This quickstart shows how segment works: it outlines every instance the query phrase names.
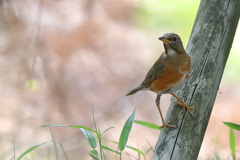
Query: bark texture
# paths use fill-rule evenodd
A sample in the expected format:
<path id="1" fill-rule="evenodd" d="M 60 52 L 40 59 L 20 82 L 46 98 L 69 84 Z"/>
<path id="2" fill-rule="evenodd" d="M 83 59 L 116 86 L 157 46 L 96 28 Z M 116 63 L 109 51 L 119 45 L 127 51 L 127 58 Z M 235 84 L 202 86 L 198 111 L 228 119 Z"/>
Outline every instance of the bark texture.
<path id="1" fill-rule="evenodd" d="M 173 125 L 177 126 L 179 129 L 163 129 L 160 134 L 154 153 L 153 160 L 196 160 L 201 146 L 211 113 L 225 66 L 233 40 L 240 15 L 240 0 L 202 0 L 198 12 L 191 35 L 187 48 L 187 52 L 191 57 L 192 61 L 191 66 L 191 71 L 189 79 L 186 85 L 179 91 L 175 93 L 191 106 L 195 108 L 193 112 L 195 116 L 193 118 L 188 112 L 183 112 L 182 107 L 172 103 L 168 110 L 165 120 L 167 122 L 172 119 L 174 119 Z"/>

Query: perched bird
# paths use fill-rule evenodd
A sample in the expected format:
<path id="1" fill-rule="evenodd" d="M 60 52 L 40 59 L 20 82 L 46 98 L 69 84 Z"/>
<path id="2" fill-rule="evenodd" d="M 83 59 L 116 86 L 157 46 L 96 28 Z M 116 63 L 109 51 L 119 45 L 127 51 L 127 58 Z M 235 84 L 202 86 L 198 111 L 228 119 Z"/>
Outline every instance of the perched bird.
<path id="1" fill-rule="evenodd" d="M 169 127 L 176 128 L 175 126 L 169 125 L 173 120 L 172 120 L 167 123 L 164 121 L 160 107 L 160 98 L 162 94 L 167 94 L 169 93 L 176 98 L 180 102 L 174 102 L 180 105 L 184 108 L 193 116 L 191 109 L 195 109 L 189 106 L 172 92 L 173 92 L 181 88 L 185 83 L 188 77 L 190 70 L 190 62 L 191 60 L 189 56 L 186 52 L 183 46 L 182 42 L 180 38 L 177 34 L 173 33 L 167 33 L 158 39 L 163 42 L 165 51 L 154 64 L 147 74 L 145 78 L 141 84 L 135 88 L 128 92 L 126 96 L 131 95 L 139 91 L 146 90 L 151 90 L 157 94 L 156 103 L 159 112 L 162 120 L 162 124 L 161 128 L 165 127 Z"/>

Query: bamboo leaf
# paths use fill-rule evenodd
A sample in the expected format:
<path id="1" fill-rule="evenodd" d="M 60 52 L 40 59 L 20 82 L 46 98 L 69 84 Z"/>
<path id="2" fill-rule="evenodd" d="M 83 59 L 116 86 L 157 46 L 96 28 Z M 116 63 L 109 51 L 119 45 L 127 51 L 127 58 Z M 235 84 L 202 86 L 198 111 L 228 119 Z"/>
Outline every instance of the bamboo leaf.
<path id="1" fill-rule="evenodd" d="M 160 126 L 149 122 L 148 122 L 136 120 L 133 121 L 136 123 L 142 125 L 146 127 L 147 127 L 154 129 L 159 130 L 162 128 L 158 127 Z"/>
<path id="2" fill-rule="evenodd" d="M 97 146 L 97 145 L 96 141 L 94 137 L 88 130 L 81 128 L 80 129 L 84 135 L 87 139 L 91 147 L 91 148 L 95 149 Z"/>
<path id="3" fill-rule="evenodd" d="M 107 150 L 115 153 L 120 154 L 120 152 L 118 152 L 109 148 L 109 147 L 102 145 L 100 147 L 105 150 Z"/>
<path id="4" fill-rule="evenodd" d="M 129 134 L 131 130 L 133 121 L 134 120 L 135 112 L 135 108 L 134 110 L 130 116 L 125 123 L 125 124 L 122 130 L 119 141 L 118 147 L 120 151 L 123 151 L 125 147 L 128 140 Z"/>
<path id="5" fill-rule="evenodd" d="M 23 153 L 21 154 L 17 160 L 19 160 L 27 154 L 31 152 L 37 148 L 38 147 L 42 145 L 53 141 L 47 141 L 49 142 L 42 143 L 34 146 L 28 149 Z"/>
<path id="6" fill-rule="evenodd" d="M 111 128 L 107 128 L 102 134 L 103 135 L 105 133 L 109 130 L 114 128 L 116 127 L 109 127 Z"/>
<path id="7" fill-rule="evenodd" d="M 53 124 L 51 125 L 43 125 L 40 127 L 69 127 L 78 128 L 82 128 L 96 133 L 96 131 L 87 127 L 76 125 L 72 126 L 74 125 L 63 125 Z"/>
<path id="8" fill-rule="evenodd" d="M 144 153 L 140 150 L 136 148 L 126 145 L 126 147 L 133 150 L 142 155 L 144 155 Z M 118 142 L 109 140 L 104 138 L 101 139 L 105 140 L 116 144 L 120 144 Z"/>
<path id="9" fill-rule="evenodd" d="M 235 154 L 236 150 L 235 149 L 236 145 L 234 144 L 236 143 L 235 138 L 234 132 L 232 128 L 230 128 L 229 139 L 230 137 L 230 147 L 233 160 L 235 160 L 236 159 Z"/>
<path id="10" fill-rule="evenodd" d="M 152 150 L 153 148 L 154 147 L 150 147 L 145 153 L 146 154 Z"/>
<path id="11" fill-rule="evenodd" d="M 240 131 L 240 125 L 234 123 L 228 122 L 223 122 L 224 124 L 233 129 Z"/>
<path id="12" fill-rule="evenodd" d="M 144 153 L 138 149 L 137 148 L 126 145 L 126 147 L 133 150 L 142 155 L 144 155 Z"/>
<path id="13" fill-rule="evenodd" d="M 90 156 L 95 160 L 99 160 L 98 157 L 97 157 L 94 155 L 89 153 Z"/>
<path id="14" fill-rule="evenodd" d="M 97 156 L 98 154 L 97 150 L 92 150 L 89 152 Z"/>

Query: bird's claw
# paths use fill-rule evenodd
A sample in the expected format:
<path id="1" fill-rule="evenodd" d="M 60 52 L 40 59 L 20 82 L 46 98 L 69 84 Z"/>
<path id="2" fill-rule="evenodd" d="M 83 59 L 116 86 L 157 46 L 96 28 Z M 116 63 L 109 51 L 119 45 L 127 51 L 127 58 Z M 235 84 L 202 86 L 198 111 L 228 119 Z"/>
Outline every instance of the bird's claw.
<path id="1" fill-rule="evenodd" d="M 188 112 L 189 112 L 193 117 L 194 115 L 191 110 L 191 109 L 194 110 L 194 108 L 189 106 L 184 102 L 174 102 L 174 103 L 179 105 L 183 107 L 184 111 L 186 108 Z"/>
<path id="2" fill-rule="evenodd" d="M 171 128 L 178 128 L 176 126 L 168 125 L 171 124 L 174 120 L 175 119 L 171 119 L 170 121 L 166 123 L 164 121 L 164 124 L 158 128 L 161 128 L 159 129 L 166 128 L 166 131 L 168 127 Z"/>

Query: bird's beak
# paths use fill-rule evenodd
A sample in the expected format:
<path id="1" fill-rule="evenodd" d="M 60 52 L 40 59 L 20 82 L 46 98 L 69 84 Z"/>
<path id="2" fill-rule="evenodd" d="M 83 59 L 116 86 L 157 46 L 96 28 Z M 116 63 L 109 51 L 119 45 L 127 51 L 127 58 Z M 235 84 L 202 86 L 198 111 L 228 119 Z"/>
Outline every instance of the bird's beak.
<path id="1" fill-rule="evenodd" d="M 158 39 L 162 41 L 167 43 L 171 41 L 169 40 L 164 37 L 159 37 Z"/>

